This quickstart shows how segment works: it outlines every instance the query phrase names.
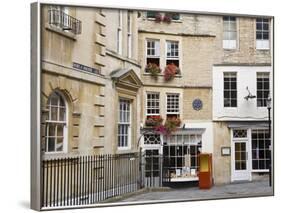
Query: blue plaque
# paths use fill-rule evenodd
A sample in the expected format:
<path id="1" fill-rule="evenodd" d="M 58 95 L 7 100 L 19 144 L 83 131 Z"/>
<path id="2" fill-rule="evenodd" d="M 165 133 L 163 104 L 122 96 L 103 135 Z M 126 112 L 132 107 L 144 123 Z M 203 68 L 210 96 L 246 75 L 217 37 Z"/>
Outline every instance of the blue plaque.
<path id="1" fill-rule="evenodd" d="M 199 99 L 195 99 L 192 104 L 194 110 L 198 110 L 197 111 L 202 109 L 203 105 L 202 101 Z"/>

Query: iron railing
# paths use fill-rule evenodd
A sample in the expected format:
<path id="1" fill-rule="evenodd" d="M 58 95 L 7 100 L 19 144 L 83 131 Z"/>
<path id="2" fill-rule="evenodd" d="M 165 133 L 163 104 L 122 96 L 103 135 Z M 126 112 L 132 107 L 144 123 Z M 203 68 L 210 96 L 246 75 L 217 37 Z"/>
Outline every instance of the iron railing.
<path id="1" fill-rule="evenodd" d="M 53 9 L 48 11 L 49 13 L 49 24 L 58 27 L 64 31 L 69 31 L 73 33 L 74 34 L 81 34 L 82 26 L 82 25 L 81 21 L 65 13 L 61 10 L 57 10 Z"/>
<path id="2" fill-rule="evenodd" d="M 44 160 L 42 163 L 42 200 L 42 207 L 53 207 L 94 204 L 100 202 L 109 198 L 136 191 L 141 188 L 140 180 L 139 161 L 140 159 L 138 153 L 131 153 L 129 154 L 122 154 L 106 155 L 69 157 L 58 159 Z"/>

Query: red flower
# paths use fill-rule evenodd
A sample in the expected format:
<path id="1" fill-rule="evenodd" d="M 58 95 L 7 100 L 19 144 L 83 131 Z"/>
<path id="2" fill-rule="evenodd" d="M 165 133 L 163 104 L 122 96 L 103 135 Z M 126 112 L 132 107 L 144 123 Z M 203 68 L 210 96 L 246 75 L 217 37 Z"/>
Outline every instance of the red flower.
<path id="1" fill-rule="evenodd" d="M 168 64 L 165 69 L 164 72 L 164 77 L 166 81 L 168 81 L 174 78 L 174 77 L 179 71 L 179 69 L 175 64 L 171 63 L 172 64 Z"/>

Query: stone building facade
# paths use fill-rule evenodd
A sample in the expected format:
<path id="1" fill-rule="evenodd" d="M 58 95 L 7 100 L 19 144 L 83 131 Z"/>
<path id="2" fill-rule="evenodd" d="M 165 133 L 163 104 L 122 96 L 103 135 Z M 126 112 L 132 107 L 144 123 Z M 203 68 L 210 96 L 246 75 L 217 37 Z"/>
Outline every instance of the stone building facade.
<path id="1" fill-rule="evenodd" d="M 268 173 L 269 154 L 269 135 L 266 123 L 267 117 L 266 101 L 268 94 L 272 94 L 272 17 L 265 17 L 175 13 L 163 12 L 55 6 L 45 5 L 42 10 L 42 97 L 41 101 L 42 111 L 42 149 L 45 158 L 63 155 L 86 154 L 121 153 L 137 152 L 141 148 L 144 155 L 161 155 L 170 159 L 168 171 L 172 181 L 197 181 L 198 161 L 198 154 L 204 152 L 211 153 L 213 157 L 213 176 L 215 185 L 238 180 L 251 180 L 257 175 Z M 155 131 L 155 123 L 154 119 L 160 119 L 157 124 L 166 129 L 168 121 L 176 126 L 169 134 L 163 134 L 159 131 Z"/>
<path id="2" fill-rule="evenodd" d="M 175 170 L 173 176 L 175 181 L 180 180 L 184 181 L 192 180 L 192 169 L 197 169 L 192 156 L 192 146 L 197 144 L 195 156 L 201 152 L 213 153 L 213 178 L 215 184 L 220 184 L 243 180 L 250 180 L 260 177 L 264 174 L 268 174 L 269 168 L 270 152 L 269 148 L 270 142 L 267 119 L 268 119 L 266 105 L 268 95 L 272 89 L 272 21 L 270 17 L 253 17 L 221 15 L 195 14 L 183 14 L 148 11 L 143 13 L 139 19 L 139 54 L 142 71 L 143 90 L 142 119 L 143 123 L 149 116 L 148 96 L 151 92 L 159 94 L 159 112 L 155 113 L 167 120 L 168 116 L 167 110 L 168 106 L 167 97 L 169 93 L 179 93 L 179 110 L 178 114 L 182 122 L 177 131 L 171 135 L 169 139 L 162 138 L 158 146 L 152 145 L 150 137 L 144 137 L 143 144 L 144 149 L 158 149 L 166 156 L 165 146 L 169 147 L 169 157 L 177 159 L 174 166 Z M 169 46 L 171 41 L 176 43 L 176 62 L 181 72 L 169 81 L 165 81 L 164 75 L 166 66 L 170 61 L 169 55 L 174 47 Z M 145 67 L 150 63 L 155 63 L 163 70 L 156 77 L 148 73 Z M 155 46 L 155 54 L 151 56 L 151 42 Z M 175 147 L 175 154 L 170 154 L 172 145 Z M 196 136 L 197 142 L 187 139 Z M 184 135 L 182 139 L 177 140 L 178 135 Z M 191 171 L 190 175 L 184 175 L 187 171 Z M 191 161 L 190 165 L 186 157 Z"/>
<path id="3" fill-rule="evenodd" d="M 137 106 L 140 101 L 139 90 L 141 83 L 139 78 L 140 66 L 137 60 L 137 29 L 136 12 L 132 11 L 60 6 L 44 5 L 42 12 L 43 16 L 41 33 L 42 37 L 42 98 L 41 102 L 42 110 L 42 149 L 45 158 L 63 155 L 82 154 L 95 154 L 129 152 L 136 151 L 137 123 L 139 119 Z M 131 114 L 127 117 L 129 123 L 130 135 L 123 136 L 123 145 L 118 138 L 119 107 L 121 98 L 124 98 L 127 109 Z M 120 22 L 111 22 L 118 19 Z M 128 39 L 131 45 L 128 46 Z"/>

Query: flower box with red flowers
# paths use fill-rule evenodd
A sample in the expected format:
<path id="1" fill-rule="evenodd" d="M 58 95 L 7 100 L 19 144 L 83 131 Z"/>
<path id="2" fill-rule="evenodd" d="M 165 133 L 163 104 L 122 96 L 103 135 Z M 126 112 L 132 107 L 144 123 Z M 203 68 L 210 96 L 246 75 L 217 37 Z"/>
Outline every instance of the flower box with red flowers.
<path id="1" fill-rule="evenodd" d="M 159 115 L 155 115 L 153 116 L 147 116 L 147 118 L 145 122 L 145 125 L 148 126 L 153 127 L 161 125 L 163 121 L 163 118 Z"/>

